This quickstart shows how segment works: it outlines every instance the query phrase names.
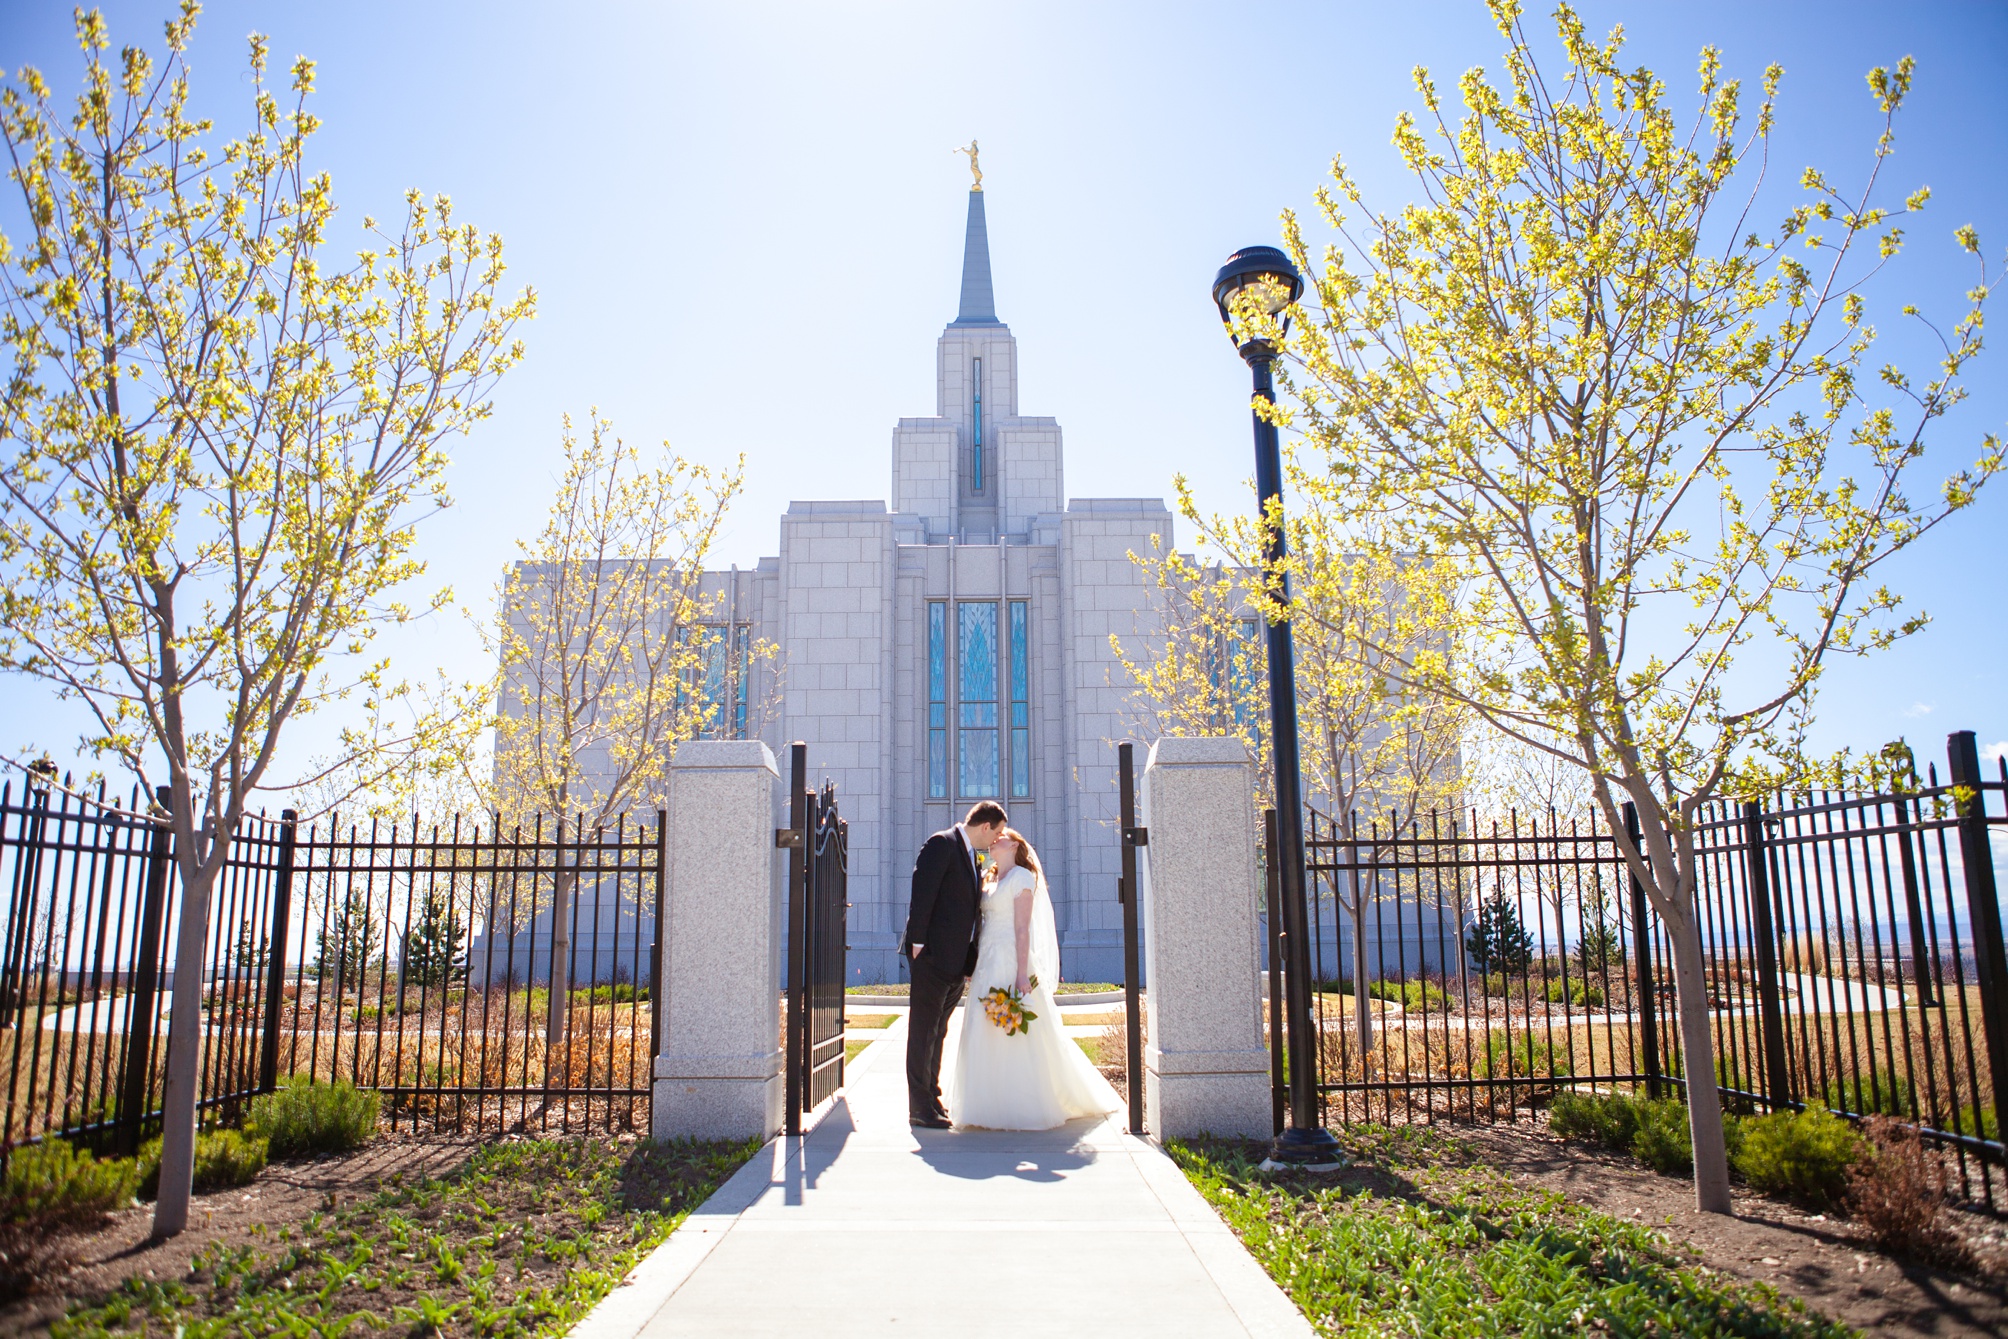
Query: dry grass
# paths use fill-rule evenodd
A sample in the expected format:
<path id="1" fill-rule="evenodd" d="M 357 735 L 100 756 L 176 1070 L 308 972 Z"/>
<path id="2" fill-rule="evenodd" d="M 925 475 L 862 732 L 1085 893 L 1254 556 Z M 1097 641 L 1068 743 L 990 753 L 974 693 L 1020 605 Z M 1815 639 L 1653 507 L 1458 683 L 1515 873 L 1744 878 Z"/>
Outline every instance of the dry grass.
<path id="1" fill-rule="evenodd" d="M 1070 1027 L 1093 1026 L 1101 1027 L 1122 1026 L 1126 1016 L 1124 1011 L 1109 1011 L 1086 1015 L 1077 1014 L 1071 1015 L 1063 1015 L 1062 1020 L 1065 1025 Z"/>
<path id="2" fill-rule="evenodd" d="M 1093 1042 L 1093 1049 L 1083 1046 L 1102 1074 L 1119 1093 L 1127 1093 L 1129 1059 L 1126 1014 L 1114 1014 L 1098 1037 L 1079 1039 L 1085 1043 Z M 1148 1013 L 1141 1018 L 1140 1035 L 1144 1045 L 1148 1045 Z"/>

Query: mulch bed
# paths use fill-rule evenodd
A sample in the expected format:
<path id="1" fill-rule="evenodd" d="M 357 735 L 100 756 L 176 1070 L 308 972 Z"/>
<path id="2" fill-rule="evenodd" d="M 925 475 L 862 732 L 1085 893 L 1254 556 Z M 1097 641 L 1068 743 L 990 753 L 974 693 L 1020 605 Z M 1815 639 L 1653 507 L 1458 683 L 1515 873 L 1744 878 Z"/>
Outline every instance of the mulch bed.
<path id="1" fill-rule="evenodd" d="M 1975 1253 L 1981 1271 L 1969 1276 L 1887 1257 L 1863 1239 L 1847 1220 L 1809 1213 L 1736 1187 L 1733 1216 L 1702 1214 L 1694 1209 L 1692 1181 L 1660 1175 L 1626 1158 L 1524 1125 L 1448 1126 L 1482 1163 L 1613 1216 L 1638 1218 L 1691 1245 L 1704 1266 L 1736 1278 L 1763 1282 L 1867 1334 L 1901 1336 L 2008 1335 L 2008 1223 L 1973 1211 L 1953 1214 L 1957 1229 Z"/>
<path id="2" fill-rule="evenodd" d="M 39 1291 L 0 1305 L 0 1336 L 46 1334 L 51 1321 L 61 1317 L 71 1300 L 109 1294 L 130 1278 L 178 1279 L 187 1274 L 194 1256 L 213 1242 L 228 1245 L 269 1244 L 273 1232 L 372 1195 L 394 1174 L 437 1176 L 462 1165 L 479 1145 L 477 1140 L 385 1134 L 354 1153 L 270 1165 L 248 1186 L 193 1197 L 189 1229 L 162 1243 L 149 1241 L 154 1207 L 149 1203 L 117 1212 L 104 1229 L 74 1238 L 72 1269 L 61 1278 L 48 1280 Z"/>

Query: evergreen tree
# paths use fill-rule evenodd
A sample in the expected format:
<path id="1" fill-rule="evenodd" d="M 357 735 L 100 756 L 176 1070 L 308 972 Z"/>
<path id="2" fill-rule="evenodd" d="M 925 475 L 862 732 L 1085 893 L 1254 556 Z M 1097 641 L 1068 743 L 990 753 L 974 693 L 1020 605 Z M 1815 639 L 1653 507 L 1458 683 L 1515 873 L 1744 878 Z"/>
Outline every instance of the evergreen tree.
<path id="1" fill-rule="evenodd" d="M 1515 903 L 1501 892 L 1482 904 L 1465 941 L 1468 954 L 1481 973 L 1489 974 L 1495 970 L 1509 973 L 1525 971 L 1531 961 L 1534 945 L 1524 926 Z"/>
<path id="2" fill-rule="evenodd" d="M 467 974 L 465 926 L 450 898 L 436 889 L 428 889 L 410 930 L 405 933 L 402 952 L 403 978 L 407 987 L 438 988 L 463 982 Z"/>

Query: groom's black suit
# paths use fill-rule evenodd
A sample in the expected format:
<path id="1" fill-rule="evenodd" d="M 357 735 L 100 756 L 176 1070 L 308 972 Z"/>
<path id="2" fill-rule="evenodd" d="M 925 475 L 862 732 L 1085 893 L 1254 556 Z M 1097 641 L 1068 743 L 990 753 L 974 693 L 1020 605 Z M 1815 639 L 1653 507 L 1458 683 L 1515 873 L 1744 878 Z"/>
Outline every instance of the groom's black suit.
<path id="1" fill-rule="evenodd" d="M 972 850 L 961 830 L 952 828 L 931 835 L 918 854 L 912 877 L 909 919 L 899 948 L 912 970 L 907 1055 L 910 1117 L 924 1118 L 944 1115 L 939 1082 L 945 1030 L 975 965 L 980 894 Z M 923 947 L 916 958 L 910 948 L 916 943 Z"/>

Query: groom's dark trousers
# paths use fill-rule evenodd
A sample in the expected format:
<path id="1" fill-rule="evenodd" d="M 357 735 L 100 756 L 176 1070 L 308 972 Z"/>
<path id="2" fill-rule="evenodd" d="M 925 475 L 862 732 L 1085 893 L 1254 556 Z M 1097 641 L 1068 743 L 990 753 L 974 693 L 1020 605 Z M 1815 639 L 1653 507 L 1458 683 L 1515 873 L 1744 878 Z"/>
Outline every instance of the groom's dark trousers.
<path id="1" fill-rule="evenodd" d="M 975 963 L 980 896 L 972 853 L 960 831 L 953 828 L 931 835 L 917 857 L 913 873 L 909 917 L 900 949 L 911 971 L 907 1067 L 910 1118 L 938 1117 L 945 1114 L 940 1088 L 942 1053 L 948 1020 L 959 1003 Z M 917 958 L 911 950 L 914 944 L 922 945 Z"/>

